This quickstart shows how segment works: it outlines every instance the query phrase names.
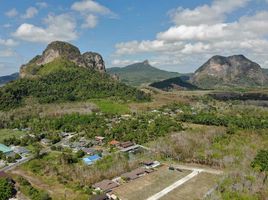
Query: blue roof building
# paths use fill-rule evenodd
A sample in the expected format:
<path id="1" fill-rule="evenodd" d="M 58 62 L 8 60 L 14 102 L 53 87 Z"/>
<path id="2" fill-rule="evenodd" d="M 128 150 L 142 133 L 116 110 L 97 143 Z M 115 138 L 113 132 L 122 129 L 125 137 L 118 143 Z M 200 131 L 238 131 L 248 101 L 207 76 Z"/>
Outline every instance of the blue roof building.
<path id="1" fill-rule="evenodd" d="M 5 145 L 4 144 L 0 144 L 0 151 L 4 153 L 6 155 L 13 153 L 13 150 Z"/>
<path id="2" fill-rule="evenodd" d="M 91 165 L 98 160 L 102 158 L 98 155 L 96 153 L 95 155 L 83 158 L 84 163 L 88 165 Z"/>

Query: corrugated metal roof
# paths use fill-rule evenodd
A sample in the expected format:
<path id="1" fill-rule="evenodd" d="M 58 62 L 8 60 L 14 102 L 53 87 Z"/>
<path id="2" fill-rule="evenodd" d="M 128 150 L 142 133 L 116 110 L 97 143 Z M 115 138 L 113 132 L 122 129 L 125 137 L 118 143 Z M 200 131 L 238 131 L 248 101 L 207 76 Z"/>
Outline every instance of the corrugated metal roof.
<path id="1" fill-rule="evenodd" d="M 12 152 L 12 149 L 3 144 L 0 144 L 0 151 L 4 153 L 8 153 Z"/>

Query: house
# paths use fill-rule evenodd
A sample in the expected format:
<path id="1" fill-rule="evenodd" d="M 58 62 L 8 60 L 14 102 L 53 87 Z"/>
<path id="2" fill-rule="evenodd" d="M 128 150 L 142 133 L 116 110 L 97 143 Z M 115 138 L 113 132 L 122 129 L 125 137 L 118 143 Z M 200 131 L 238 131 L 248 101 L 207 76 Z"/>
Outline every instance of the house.
<path id="1" fill-rule="evenodd" d="M 95 136 L 95 140 L 98 144 L 102 144 L 105 138 L 106 137 L 99 136 Z"/>
<path id="2" fill-rule="evenodd" d="M 87 157 L 83 158 L 84 163 L 87 165 L 91 165 L 98 160 L 99 160 L 102 158 L 98 155 L 97 154 Z"/>
<path id="3" fill-rule="evenodd" d="M 12 149 L 3 144 L 0 144 L 0 151 L 7 156 L 12 156 L 14 153 Z"/>
<path id="4" fill-rule="evenodd" d="M 108 192 L 115 188 L 119 186 L 120 185 L 110 180 L 103 180 L 103 181 L 96 183 L 93 185 L 92 185 L 94 189 L 101 190 L 104 192 Z"/>
<path id="5" fill-rule="evenodd" d="M 143 163 L 147 169 L 151 168 L 155 168 L 161 165 L 159 161 L 144 161 Z"/>
<path id="6" fill-rule="evenodd" d="M 120 146 L 122 148 L 128 148 L 134 145 L 134 143 L 130 141 L 125 142 L 120 143 L 119 147 Z"/>
<path id="7" fill-rule="evenodd" d="M 91 198 L 89 199 L 92 200 L 109 200 L 109 198 L 106 194 L 102 194 L 100 195 L 94 196 Z"/>
<path id="8" fill-rule="evenodd" d="M 120 152 L 121 151 L 122 152 L 133 152 L 141 148 L 140 147 L 139 145 L 133 145 L 131 146 L 130 146 L 126 148 L 121 148 Z"/>
<path id="9" fill-rule="evenodd" d="M 94 149 L 88 148 L 82 148 L 82 151 L 87 154 L 89 155 L 93 155 L 96 151 Z"/>
<path id="10" fill-rule="evenodd" d="M 121 143 L 120 142 L 116 140 L 113 140 L 109 142 L 109 145 L 113 146 L 117 146 Z"/>
<path id="11" fill-rule="evenodd" d="M 121 177 L 127 180 L 134 180 L 140 177 L 153 172 L 153 170 L 151 169 L 141 168 L 137 168 L 139 169 L 136 169 L 130 172 L 122 174 Z"/>

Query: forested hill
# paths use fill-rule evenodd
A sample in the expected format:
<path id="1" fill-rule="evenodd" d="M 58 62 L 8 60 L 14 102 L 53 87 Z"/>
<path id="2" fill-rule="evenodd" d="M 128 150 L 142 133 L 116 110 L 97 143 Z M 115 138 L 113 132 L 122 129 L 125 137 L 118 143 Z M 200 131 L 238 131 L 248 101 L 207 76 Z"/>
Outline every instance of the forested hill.
<path id="1" fill-rule="evenodd" d="M 27 99 L 32 98 L 40 103 L 47 103 L 73 101 L 82 101 L 95 98 L 111 98 L 115 100 L 126 101 L 142 101 L 149 100 L 150 96 L 141 91 L 117 81 L 109 75 L 105 73 L 105 66 L 101 55 L 94 52 L 86 52 L 81 54 L 79 49 L 71 44 L 60 41 L 56 41 L 49 44 L 43 53 L 34 57 L 31 61 L 21 67 L 20 72 L 20 79 L 12 82 L 0 88 L 0 110 L 7 110 L 21 106 L 25 103 Z"/>
<path id="2" fill-rule="evenodd" d="M 148 100 L 150 97 L 141 91 L 114 80 L 107 74 L 93 70 L 89 70 L 84 68 L 72 66 L 65 67 L 54 66 L 56 70 L 41 76 L 33 78 L 25 78 L 14 81 L 0 88 L 0 110 L 6 110 L 22 106 L 27 98 L 32 97 L 38 100 L 39 103 L 63 102 L 69 101 L 80 101 L 95 98 L 111 98 L 119 100 L 141 101 Z M 53 62 L 48 65 L 53 66 Z"/>
<path id="3" fill-rule="evenodd" d="M 139 86 L 143 84 L 148 84 L 166 79 L 180 76 L 180 74 L 176 72 L 170 72 L 162 70 L 161 70 L 150 65 L 150 64 L 146 59 L 146 61 L 138 63 L 133 64 L 122 68 L 117 67 L 111 68 L 107 68 L 107 73 L 111 74 L 115 74 L 119 76 L 120 80 L 125 83 L 132 86 Z"/>

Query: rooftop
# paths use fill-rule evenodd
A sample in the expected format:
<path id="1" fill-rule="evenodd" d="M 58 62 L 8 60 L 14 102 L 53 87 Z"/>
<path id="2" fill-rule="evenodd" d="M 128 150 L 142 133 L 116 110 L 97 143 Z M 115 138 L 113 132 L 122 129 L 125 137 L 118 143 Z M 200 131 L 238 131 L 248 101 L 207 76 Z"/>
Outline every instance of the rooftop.
<path id="1" fill-rule="evenodd" d="M 103 181 L 96 183 L 92 186 L 96 189 L 99 189 L 97 188 L 101 189 L 103 191 L 107 191 L 105 192 L 112 190 L 114 188 L 119 186 L 118 184 L 110 180 L 103 180 Z"/>
<path id="2" fill-rule="evenodd" d="M 83 161 L 88 165 L 91 165 L 92 164 L 98 160 L 102 158 L 98 155 L 96 153 L 95 155 L 84 158 L 83 157 Z"/>
<path id="3" fill-rule="evenodd" d="M 0 151 L 4 153 L 9 153 L 13 151 L 12 149 L 3 144 L 0 144 Z"/>

